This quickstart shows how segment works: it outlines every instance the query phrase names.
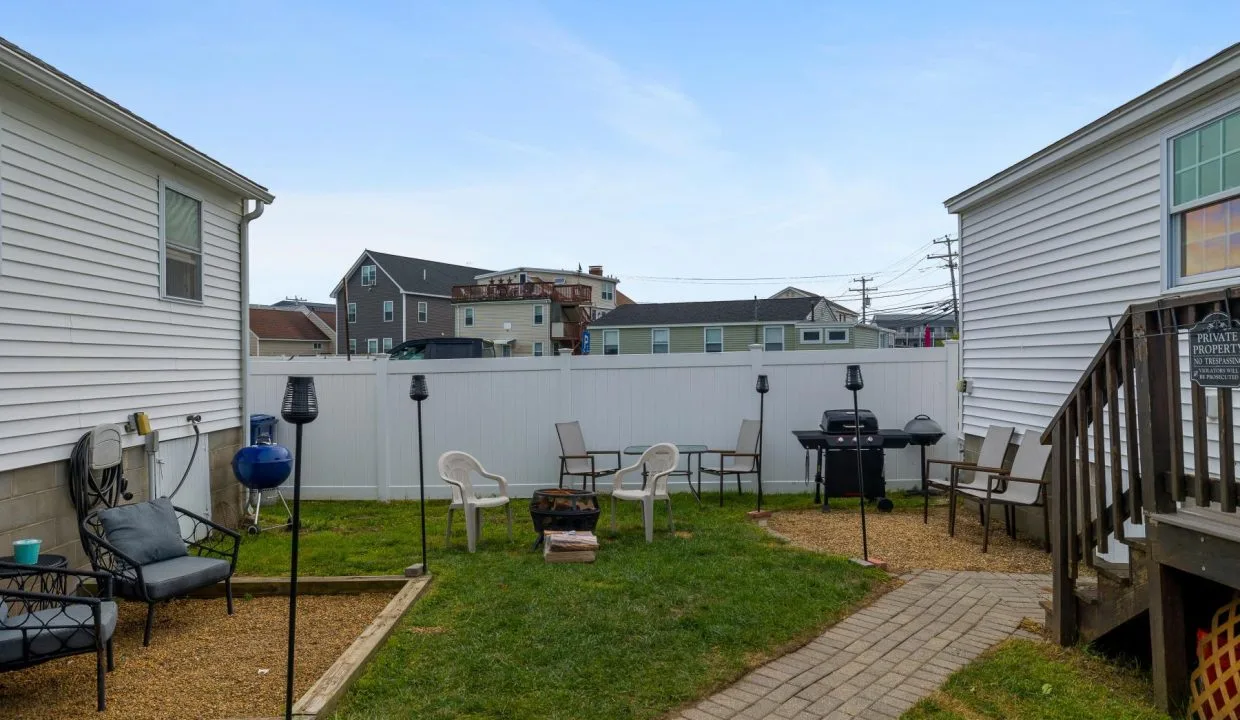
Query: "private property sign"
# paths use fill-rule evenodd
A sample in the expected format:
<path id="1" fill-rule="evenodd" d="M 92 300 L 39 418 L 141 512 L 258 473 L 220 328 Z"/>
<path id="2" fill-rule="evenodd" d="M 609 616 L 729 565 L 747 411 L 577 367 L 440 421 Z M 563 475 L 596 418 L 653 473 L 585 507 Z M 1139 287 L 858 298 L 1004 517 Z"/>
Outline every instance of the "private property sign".
<path id="1" fill-rule="evenodd" d="M 1225 313 L 1217 312 L 1208 315 L 1189 331 L 1189 355 L 1192 381 L 1203 387 L 1224 388 L 1240 388 L 1240 325 Z"/>

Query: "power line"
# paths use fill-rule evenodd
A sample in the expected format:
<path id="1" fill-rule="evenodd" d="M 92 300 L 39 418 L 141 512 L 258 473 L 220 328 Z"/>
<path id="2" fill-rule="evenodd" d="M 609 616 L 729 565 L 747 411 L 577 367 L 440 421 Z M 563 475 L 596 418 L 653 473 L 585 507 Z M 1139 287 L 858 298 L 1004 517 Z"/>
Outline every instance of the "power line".
<path id="1" fill-rule="evenodd" d="M 853 282 L 859 282 L 862 287 L 858 290 L 850 287 L 849 292 L 860 292 L 862 296 L 861 311 L 861 323 L 866 325 L 866 315 L 870 300 L 867 287 L 867 283 L 873 282 L 874 277 L 867 277 L 863 276 L 859 278 L 853 278 Z"/>
<path id="2" fill-rule="evenodd" d="M 957 240 L 946 234 L 943 238 L 932 241 L 935 245 L 946 244 L 946 253 L 928 255 L 926 259 L 937 260 L 943 260 L 949 271 L 952 290 L 952 304 L 957 328 L 960 329 L 959 304 L 956 289 L 955 271 L 957 266 L 957 253 L 953 252 L 952 243 Z"/>

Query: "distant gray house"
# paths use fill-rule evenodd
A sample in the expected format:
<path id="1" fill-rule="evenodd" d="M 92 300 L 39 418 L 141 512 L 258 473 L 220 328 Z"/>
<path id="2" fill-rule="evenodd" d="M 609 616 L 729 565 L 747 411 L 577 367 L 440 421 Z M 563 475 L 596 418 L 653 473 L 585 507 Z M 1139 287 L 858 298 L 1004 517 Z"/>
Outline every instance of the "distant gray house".
<path id="1" fill-rule="evenodd" d="M 374 354 L 387 351 L 406 340 L 455 336 L 452 296 L 452 286 L 475 283 L 474 277 L 489 270 L 365 250 L 333 290 L 331 296 L 336 302 L 337 354 L 344 354 L 347 349 L 355 353 Z"/>
<path id="2" fill-rule="evenodd" d="M 769 351 L 891 347 L 892 332 L 873 326 L 855 323 L 855 314 L 838 313 L 834 304 L 819 296 L 810 295 L 768 299 L 667 303 L 645 303 L 619 306 L 590 326 L 590 355 L 724 352 L 745 350 L 752 344 L 760 344 Z"/>
<path id="3" fill-rule="evenodd" d="M 954 315 L 950 310 L 945 313 L 941 311 L 918 314 L 877 314 L 873 316 L 874 324 L 894 332 L 894 347 L 920 347 L 927 346 L 925 339 L 927 328 L 930 332 L 931 340 L 930 346 L 941 344 L 945 340 L 952 338 L 956 333 L 956 324 Z"/>

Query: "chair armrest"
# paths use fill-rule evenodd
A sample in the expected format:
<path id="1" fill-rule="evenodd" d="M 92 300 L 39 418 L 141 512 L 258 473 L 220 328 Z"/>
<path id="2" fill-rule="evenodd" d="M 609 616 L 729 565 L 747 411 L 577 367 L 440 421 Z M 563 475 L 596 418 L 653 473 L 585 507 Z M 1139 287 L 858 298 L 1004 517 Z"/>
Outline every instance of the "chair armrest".
<path id="1" fill-rule="evenodd" d="M 612 474 L 613 490 L 620 490 L 624 489 L 623 484 L 623 478 L 631 473 L 640 471 L 642 464 L 639 458 L 638 462 L 632 465 L 619 468 Z"/>
<path id="2" fill-rule="evenodd" d="M 1042 479 L 1036 479 L 1023 477 L 1002 473 L 989 474 L 989 479 L 998 479 L 1004 482 L 1015 481 L 1041 485 L 1046 486 L 1050 484 L 1050 481 Z"/>
<path id="3" fill-rule="evenodd" d="M 240 534 L 191 511 L 174 506 L 174 510 L 180 515 L 194 521 L 194 525 L 183 539 L 189 547 L 197 551 L 198 556 L 214 556 L 230 561 L 230 567 L 235 570 L 240 542 Z M 208 531 L 203 539 L 195 539 L 199 526 L 206 527 Z"/>
<path id="4" fill-rule="evenodd" d="M 586 459 L 586 460 L 590 459 L 590 454 L 584 455 L 560 455 L 559 457 L 562 459 Z"/>
<path id="5" fill-rule="evenodd" d="M 88 570 L 79 570 L 64 568 L 54 568 L 26 565 L 0 561 L 0 570 L 29 571 L 22 573 L 24 577 L 37 577 L 39 590 L 28 590 L 25 585 L 18 580 L 18 587 L 13 589 L 25 592 L 45 592 L 48 576 L 71 577 L 80 579 L 74 595 L 80 595 L 88 587 L 82 580 L 93 579 L 97 590 L 95 594 L 85 596 L 98 597 L 108 599 L 112 599 L 112 575 L 107 573 Z"/>
<path id="6" fill-rule="evenodd" d="M 508 485 L 507 481 L 503 476 L 483 470 L 480 470 L 480 475 L 484 477 L 492 480 L 498 483 L 502 495 L 506 497 L 507 495 Z"/>
<path id="7" fill-rule="evenodd" d="M 755 458 L 760 457 L 760 453 L 751 453 L 732 451 L 720 451 L 719 453 L 721 457 L 750 457 Z"/>
<path id="8" fill-rule="evenodd" d="M 104 539 L 93 533 L 87 527 L 81 535 L 85 540 L 85 549 L 95 570 L 113 578 L 118 578 L 126 582 L 130 582 L 141 588 L 145 588 L 140 564 Z"/>
<path id="9" fill-rule="evenodd" d="M 9 597 L 27 601 L 44 603 L 98 605 L 111 598 L 74 595 L 64 595 L 20 590 L 2 589 L 0 593 L 0 597 Z"/>

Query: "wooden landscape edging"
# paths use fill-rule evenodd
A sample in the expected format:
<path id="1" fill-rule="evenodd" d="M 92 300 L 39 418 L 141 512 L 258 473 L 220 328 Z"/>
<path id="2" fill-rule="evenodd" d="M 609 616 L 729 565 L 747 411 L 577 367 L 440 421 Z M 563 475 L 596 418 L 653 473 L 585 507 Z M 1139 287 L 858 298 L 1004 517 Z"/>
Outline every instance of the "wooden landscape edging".
<path id="1" fill-rule="evenodd" d="M 430 585 L 431 575 L 410 579 L 401 577 L 402 589 L 363 631 L 345 651 L 294 705 L 293 716 L 301 720 L 317 720 L 327 717 L 334 711 L 350 687 L 360 676 L 365 667 L 392 633 L 401 618 Z M 313 578 L 317 580 L 365 579 L 391 580 L 390 576 L 370 578 Z M 236 720 L 280 720 L 280 718 L 242 718 Z M 250 580 L 277 580 L 274 578 L 254 578 Z M 334 592 L 348 592 L 342 588 Z"/>
<path id="2" fill-rule="evenodd" d="M 410 578 L 399 575 L 382 576 L 314 576 L 298 578 L 298 594 L 315 595 L 350 594 L 373 592 L 391 592 L 398 591 L 405 587 Z M 290 583 L 288 577 L 233 577 L 232 584 L 234 597 L 288 595 Z M 223 598 L 226 591 L 222 582 L 190 592 L 188 597 L 201 598 Z"/>

